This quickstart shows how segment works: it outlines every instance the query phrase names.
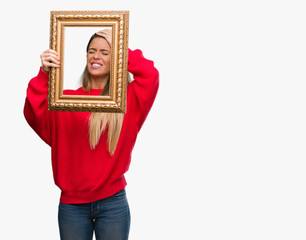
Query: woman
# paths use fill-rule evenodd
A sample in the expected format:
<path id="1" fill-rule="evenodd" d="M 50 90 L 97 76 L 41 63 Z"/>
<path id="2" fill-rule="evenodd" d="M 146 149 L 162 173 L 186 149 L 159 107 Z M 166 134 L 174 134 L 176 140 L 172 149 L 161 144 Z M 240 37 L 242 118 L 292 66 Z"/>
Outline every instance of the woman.
<path id="1" fill-rule="evenodd" d="M 100 113 L 48 111 L 47 95 L 48 91 L 48 75 L 50 67 L 60 67 L 58 55 L 54 50 L 47 50 L 41 54 L 42 65 L 38 74 L 29 82 L 24 109 L 24 114 L 27 121 L 37 134 L 51 147 L 52 165 L 55 184 L 61 189 L 61 193 L 58 217 L 61 240 L 91 240 L 94 232 L 97 240 L 119 240 L 128 239 L 130 223 L 130 213 L 125 191 L 126 182 L 124 174 L 129 168 L 132 150 L 136 140 L 137 135 L 149 112 L 156 96 L 159 84 L 159 74 L 152 61 L 145 59 L 139 49 L 134 51 L 128 50 L 128 71 L 133 74 L 134 80 L 127 86 L 127 108 L 125 114 L 111 113 Z M 87 46 L 87 64 L 83 76 L 83 87 L 74 91 L 70 90 L 69 94 L 89 94 L 94 95 L 105 94 L 109 80 L 111 39 L 108 31 L 100 31 L 92 36 Z"/>

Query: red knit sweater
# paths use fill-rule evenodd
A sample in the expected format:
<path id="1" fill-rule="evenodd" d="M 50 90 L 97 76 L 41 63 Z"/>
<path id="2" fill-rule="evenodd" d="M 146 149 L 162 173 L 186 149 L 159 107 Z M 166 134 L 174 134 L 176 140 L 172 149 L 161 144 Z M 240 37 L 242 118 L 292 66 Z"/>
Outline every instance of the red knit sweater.
<path id="1" fill-rule="evenodd" d="M 115 153 L 111 157 L 108 151 L 107 132 L 103 133 L 98 144 L 94 150 L 91 150 L 89 143 L 89 135 L 88 131 L 90 112 L 48 111 L 47 92 L 48 94 L 48 74 L 44 72 L 40 69 L 38 75 L 29 82 L 24 109 L 24 114 L 27 121 L 34 130 L 51 148 L 53 174 L 55 183 L 61 190 L 61 195 L 60 202 L 70 204 L 91 202 L 108 197 L 123 189 L 126 185 L 124 174 L 129 168 L 132 150 L 136 140 L 137 135 L 149 112 L 156 96 L 159 84 L 159 74 L 152 61 L 145 59 L 140 50 L 133 51 L 129 50 L 128 57 L 128 71 L 133 74 L 134 80 L 127 86 L 127 105 L 121 132 Z M 97 95 L 102 91 L 93 90 L 90 94 Z M 86 94 L 82 89 L 78 89 L 76 94 Z"/>

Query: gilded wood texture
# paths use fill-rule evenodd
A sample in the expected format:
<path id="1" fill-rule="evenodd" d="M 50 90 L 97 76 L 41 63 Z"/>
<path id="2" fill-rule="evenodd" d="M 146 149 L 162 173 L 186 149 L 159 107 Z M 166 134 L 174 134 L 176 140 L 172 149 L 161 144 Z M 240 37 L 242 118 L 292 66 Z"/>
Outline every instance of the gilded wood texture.
<path id="1" fill-rule="evenodd" d="M 103 27 L 112 27 L 112 59 L 110 79 L 110 96 L 63 95 L 63 65 L 59 68 L 51 68 L 49 76 L 49 92 L 48 96 L 49 106 L 49 110 L 72 111 L 93 111 L 116 112 L 125 112 L 126 108 L 127 67 L 128 53 L 128 25 L 129 11 L 52 11 L 50 18 L 50 48 L 58 52 L 62 63 L 64 60 L 64 41 L 65 37 L 64 32 L 65 27 L 90 27 L 94 26 Z"/>

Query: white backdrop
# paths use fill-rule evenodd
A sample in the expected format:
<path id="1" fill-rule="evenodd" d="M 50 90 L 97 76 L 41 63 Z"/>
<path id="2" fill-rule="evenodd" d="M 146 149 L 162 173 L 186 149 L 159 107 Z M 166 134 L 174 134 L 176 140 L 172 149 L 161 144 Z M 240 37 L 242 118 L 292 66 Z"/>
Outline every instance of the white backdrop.
<path id="1" fill-rule="evenodd" d="M 37 74 L 40 64 L 40 54 L 49 47 L 49 18 L 51 10 L 130 10 L 129 47 L 142 49 L 145 57 L 153 60 L 160 73 L 160 89 L 154 106 L 139 135 L 133 154 L 132 164 L 127 175 L 128 186 L 127 190 L 132 216 L 130 240 L 173 239 L 237 240 L 306 239 L 306 191 L 306 152 L 305 72 L 306 58 L 306 1 L 288 0 L 279 1 L 271 0 L 244 1 L 240 0 L 191 1 L 105 1 L 77 2 L 54 0 L 49 2 L 29 0 L 1 2 L 1 66 L 3 89 L 1 96 L 1 156 L 0 160 L 1 220 L 0 239 L 58 239 L 57 209 L 60 192 L 53 183 L 49 147 L 41 141 L 27 124 L 23 116 L 23 107 L 28 81 Z"/>
<path id="2" fill-rule="evenodd" d="M 108 28 L 106 27 L 83 27 L 85 28 L 79 27 L 78 28 L 72 27 L 65 27 L 65 32 L 64 67 L 64 83 L 63 89 L 77 89 L 82 86 L 81 79 L 84 69 L 87 63 L 86 56 L 86 48 L 90 38 L 96 32 L 103 30 Z"/>

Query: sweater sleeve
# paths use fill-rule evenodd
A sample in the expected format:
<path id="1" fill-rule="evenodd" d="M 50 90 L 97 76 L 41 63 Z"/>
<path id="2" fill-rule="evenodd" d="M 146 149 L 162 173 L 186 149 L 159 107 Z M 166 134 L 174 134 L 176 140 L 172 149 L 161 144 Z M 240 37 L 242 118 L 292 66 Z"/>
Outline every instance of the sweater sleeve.
<path id="1" fill-rule="evenodd" d="M 47 97 L 48 93 L 48 73 L 43 72 L 41 68 L 37 76 L 30 80 L 28 85 L 26 98 L 24 108 L 24 115 L 26 120 L 31 127 L 40 137 L 43 140 L 49 145 L 51 144 L 50 134 L 50 130 L 48 106 L 48 101 Z"/>
<path id="2" fill-rule="evenodd" d="M 129 49 L 128 58 L 128 70 L 133 76 L 134 80 L 129 85 L 130 91 L 132 95 L 131 97 L 133 101 L 133 106 L 131 107 L 135 113 L 137 117 L 137 124 L 139 131 L 143 124 L 151 108 L 156 97 L 159 86 L 159 74 L 158 70 L 154 66 L 154 62 L 143 57 L 142 51 L 137 49 L 133 51 Z"/>

